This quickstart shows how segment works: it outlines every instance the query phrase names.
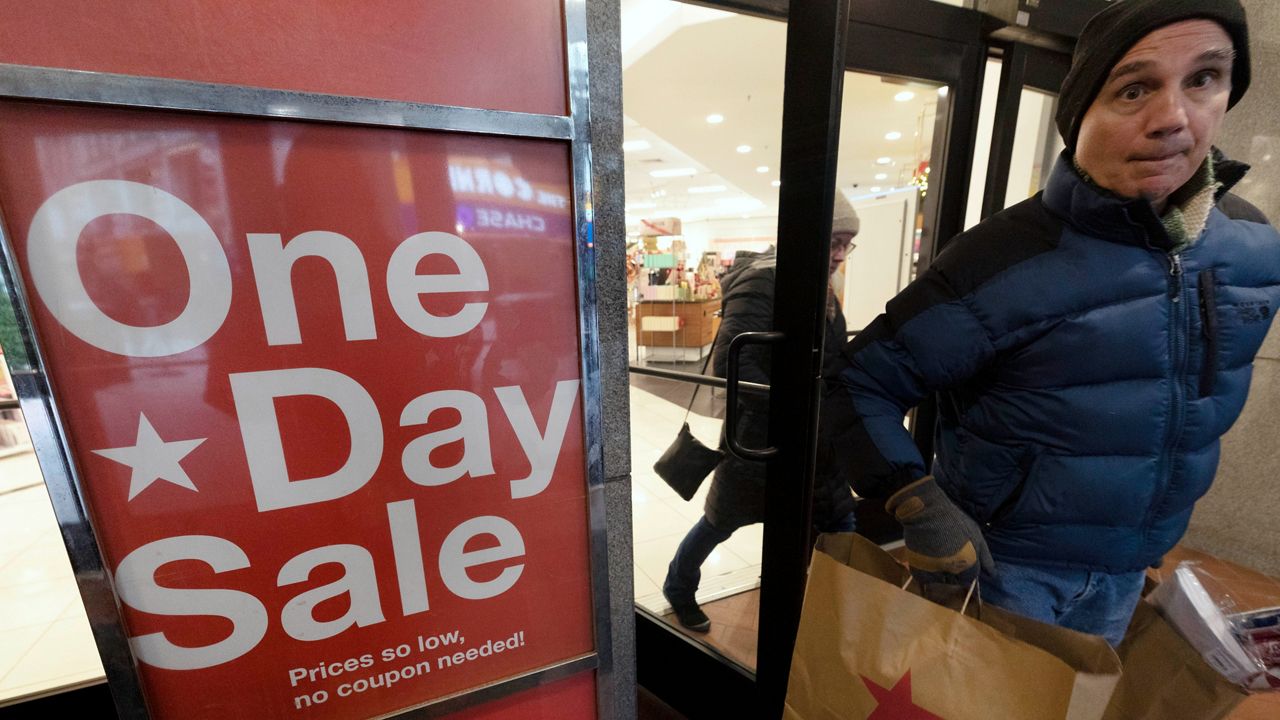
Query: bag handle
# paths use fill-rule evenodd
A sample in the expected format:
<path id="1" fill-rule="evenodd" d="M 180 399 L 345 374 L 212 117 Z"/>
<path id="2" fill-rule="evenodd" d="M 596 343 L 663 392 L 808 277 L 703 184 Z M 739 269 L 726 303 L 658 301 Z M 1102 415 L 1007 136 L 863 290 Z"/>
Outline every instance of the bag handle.
<path id="1" fill-rule="evenodd" d="M 962 615 L 966 614 L 968 606 L 973 599 L 977 599 L 976 617 L 981 620 L 983 605 L 980 592 L 979 580 L 976 577 L 970 584 L 964 600 L 959 612 Z M 914 580 L 914 575 L 909 573 L 906 580 L 901 587 L 902 590 L 906 590 Z"/>

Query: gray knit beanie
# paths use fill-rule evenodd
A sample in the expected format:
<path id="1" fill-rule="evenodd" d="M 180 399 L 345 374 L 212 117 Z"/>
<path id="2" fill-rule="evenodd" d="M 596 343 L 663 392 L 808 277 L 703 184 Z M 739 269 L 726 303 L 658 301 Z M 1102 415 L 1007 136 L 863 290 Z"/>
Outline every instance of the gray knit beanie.
<path id="1" fill-rule="evenodd" d="M 1094 16 L 1085 26 L 1076 47 L 1071 68 L 1061 88 L 1056 122 L 1067 148 L 1074 152 L 1082 120 L 1116 63 L 1145 36 L 1162 27 L 1185 20 L 1206 19 L 1219 23 L 1232 39 L 1236 55 L 1232 75 L 1232 87 L 1228 108 L 1232 107 L 1243 97 L 1250 83 L 1250 63 L 1248 33 L 1245 10 L 1238 0 L 1119 0 Z"/>
<path id="2" fill-rule="evenodd" d="M 852 205 L 841 191 L 837 189 L 835 194 L 833 210 L 832 234 L 844 232 L 856 236 L 860 229 L 860 220 Z"/>

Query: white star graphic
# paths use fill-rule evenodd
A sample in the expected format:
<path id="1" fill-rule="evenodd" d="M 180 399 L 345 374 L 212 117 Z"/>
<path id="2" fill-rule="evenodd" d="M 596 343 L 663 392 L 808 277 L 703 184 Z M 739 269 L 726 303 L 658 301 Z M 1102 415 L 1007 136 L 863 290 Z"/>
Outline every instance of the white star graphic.
<path id="1" fill-rule="evenodd" d="M 194 491 L 198 490 L 179 462 L 207 438 L 168 442 L 163 441 L 146 416 L 141 413 L 138 428 L 135 446 L 98 450 L 92 452 L 132 468 L 129 497 L 130 501 L 157 480 L 163 480 Z"/>

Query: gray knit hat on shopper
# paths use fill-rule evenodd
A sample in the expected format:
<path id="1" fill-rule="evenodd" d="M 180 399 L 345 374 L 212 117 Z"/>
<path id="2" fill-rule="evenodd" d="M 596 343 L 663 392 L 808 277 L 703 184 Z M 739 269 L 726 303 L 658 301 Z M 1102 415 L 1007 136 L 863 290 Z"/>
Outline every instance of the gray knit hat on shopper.
<path id="1" fill-rule="evenodd" d="M 1061 88 L 1056 123 L 1067 147 L 1074 152 L 1082 120 L 1116 63 L 1145 36 L 1162 27 L 1186 20 L 1205 19 L 1218 22 L 1232 39 L 1236 56 L 1232 73 L 1232 88 L 1228 108 L 1232 107 L 1243 97 L 1250 83 L 1250 65 L 1248 32 L 1245 11 L 1239 0 L 1119 0 L 1095 16 L 1086 24 L 1076 47 L 1071 68 Z"/>

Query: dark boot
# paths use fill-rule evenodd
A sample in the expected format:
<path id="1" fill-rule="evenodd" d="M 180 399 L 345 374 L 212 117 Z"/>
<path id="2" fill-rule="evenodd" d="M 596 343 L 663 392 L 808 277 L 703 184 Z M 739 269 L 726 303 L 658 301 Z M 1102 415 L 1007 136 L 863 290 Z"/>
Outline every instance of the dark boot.
<path id="1" fill-rule="evenodd" d="M 702 517 L 681 542 L 670 565 L 663 586 L 664 597 L 670 602 L 680 624 L 691 631 L 706 632 L 710 629 L 710 620 L 697 604 L 695 595 L 700 579 L 700 567 L 717 545 L 729 538 L 732 533 L 718 530 Z"/>

